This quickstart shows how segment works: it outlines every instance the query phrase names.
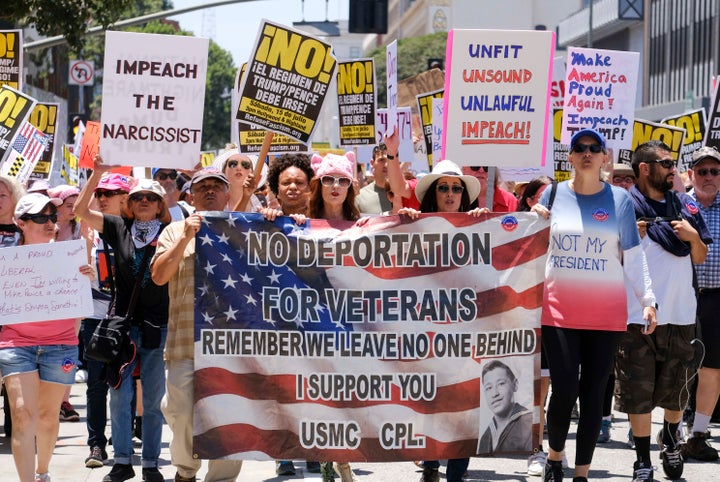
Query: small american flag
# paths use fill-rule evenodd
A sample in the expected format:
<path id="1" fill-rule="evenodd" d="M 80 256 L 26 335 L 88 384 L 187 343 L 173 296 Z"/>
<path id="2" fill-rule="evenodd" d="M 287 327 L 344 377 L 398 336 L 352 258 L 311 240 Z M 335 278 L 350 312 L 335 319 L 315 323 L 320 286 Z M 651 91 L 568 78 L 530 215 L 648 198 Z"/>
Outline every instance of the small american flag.
<path id="1" fill-rule="evenodd" d="M 28 162 L 34 165 L 40 158 L 46 147 L 49 140 L 48 136 L 28 122 L 26 120 L 18 133 L 13 144 L 13 149 L 20 153 L 23 158 Z"/>

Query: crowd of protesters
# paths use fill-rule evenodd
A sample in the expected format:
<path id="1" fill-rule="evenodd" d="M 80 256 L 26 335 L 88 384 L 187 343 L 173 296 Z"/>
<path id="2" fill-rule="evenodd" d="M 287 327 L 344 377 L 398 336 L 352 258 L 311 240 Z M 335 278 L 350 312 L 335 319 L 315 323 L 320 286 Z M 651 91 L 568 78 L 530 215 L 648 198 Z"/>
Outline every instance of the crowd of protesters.
<path id="1" fill-rule="evenodd" d="M 193 456 L 193 290 L 195 235 L 202 223 L 202 211 L 259 211 L 269 220 L 288 215 L 301 225 L 309 218 L 356 221 L 363 216 L 397 214 L 416 218 L 422 213 L 465 212 L 474 217 L 493 212 L 529 211 L 551 221 L 550 236 L 574 235 L 602 240 L 609 248 L 603 255 L 607 262 L 604 272 L 568 271 L 547 263 L 542 314 L 541 428 L 547 420 L 548 449 L 523 445 L 523 452 L 532 449 L 527 473 L 554 482 L 564 480 L 565 446 L 574 406 L 580 401 L 573 482 L 587 482 L 595 445 L 610 440 L 612 398 L 617 410 L 628 414 L 637 461 L 631 471 L 634 482 L 652 482 L 650 415 L 656 406 L 664 409 L 663 429 L 656 435 L 663 471 L 671 480 L 682 477 L 684 460 L 716 461 L 719 453 L 708 444 L 708 426 L 720 392 L 720 339 L 715 320 L 720 304 L 720 158 L 716 149 L 704 147 L 694 152 L 686 193 L 668 146 L 654 140 L 637 148 L 630 164 L 611 164 L 603 134 L 586 128 L 573 135 L 568 156 L 574 175 L 560 184 L 545 176 L 522 183 L 504 183 L 493 166 L 460 166 L 449 160 L 438 161 L 425 176 L 410 174 L 399 157 L 397 134 L 373 149 L 367 185 L 357 183 L 357 164 L 353 155 L 283 155 L 272 160 L 257 180 L 253 174 L 258 160 L 229 144 L 210 167 L 188 172 L 157 166 L 146 180 L 114 172 L 97 156 L 92 174 L 82 188 L 39 181 L 25 188 L 9 177 L 0 176 L 0 248 L 85 238 L 90 259 L 77 270 L 91 279 L 95 311 L 91 317 L 6 325 L 0 332 L 0 365 L 5 389 L 6 435 L 11 437 L 15 465 L 21 481 L 47 482 L 60 422 L 80 420 L 69 400 L 69 386 L 76 381 L 87 383 L 87 468 L 100 468 L 113 461 L 102 482 L 121 482 L 133 478 L 133 436 L 141 437 L 141 479 L 152 482 L 165 480 L 159 469 L 162 426 L 166 420 L 172 432 L 170 447 L 175 482 L 195 481 L 202 462 Z M 136 349 L 121 368 L 82 357 L 83 347 L 102 318 L 109 312 L 133 318 L 130 336 Z M 237 480 L 243 465 L 238 461 L 210 460 L 205 481 Z M 322 463 L 308 462 L 308 471 L 336 472 L 343 482 L 359 480 L 346 460 Z M 458 457 L 447 462 L 446 480 L 462 482 L 470 459 Z M 422 468 L 421 482 L 439 481 L 439 460 L 416 461 Z M 276 463 L 278 476 L 295 475 L 292 460 Z M 512 388 L 517 382 L 510 369 L 496 371 Z M 109 437 L 104 430 L 110 416 L 113 457 L 108 454 Z M 490 448 L 500 440 L 488 431 L 485 442 Z M 507 407 L 527 415 L 527 408 L 508 402 Z M 689 420 L 686 439 L 682 425 L 683 410 Z M 602 289 L 602 305 L 592 294 Z M 550 391 L 546 418 L 543 405 Z"/>

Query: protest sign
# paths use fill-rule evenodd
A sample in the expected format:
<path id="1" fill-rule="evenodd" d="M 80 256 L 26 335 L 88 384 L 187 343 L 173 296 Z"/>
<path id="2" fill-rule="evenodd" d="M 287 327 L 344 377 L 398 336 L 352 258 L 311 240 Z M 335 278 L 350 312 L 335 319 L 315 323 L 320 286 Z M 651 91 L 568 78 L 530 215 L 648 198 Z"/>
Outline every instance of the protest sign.
<path id="1" fill-rule="evenodd" d="M 704 141 L 704 145 L 720 149 L 720 88 L 715 88 L 713 98 L 708 115 L 708 121 Z"/>
<path id="2" fill-rule="evenodd" d="M 572 167 L 569 160 L 569 144 L 562 143 L 562 136 L 563 108 L 557 108 L 553 110 L 553 145 L 554 173 L 554 177 L 558 182 L 570 179 L 572 174 Z"/>
<path id="3" fill-rule="evenodd" d="M 420 121 L 426 148 L 428 165 L 431 167 L 433 164 L 433 124 L 434 126 L 433 117 L 433 99 L 442 99 L 444 90 L 439 90 L 418 95 L 416 98 Z"/>
<path id="4" fill-rule="evenodd" d="M 78 154 L 79 162 L 79 166 L 82 168 L 88 168 L 92 169 L 94 166 L 94 158 L 99 153 L 100 133 L 100 123 L 92 121 L 87 121 L 81 143 L 80 150 Z"/>
<path id="5" fill-rule="evenodd" d="M 237 73 L 235 83 L 235 87 L 232 97 L 231 120 L 231 139 L 238 145 L 239 151 L 244 154 L 253 154 L 257 155 L 261 150 L 267 131 L 251 124 L 237 120 L 236 115 L 240 100 L 240 87 L 242 83 L 242 77 L 246 71 L 247 63 L 244 63 Z M 307 145 L 283 134 L 274 134 L 268 152 L 270 154 L 277 154 L 307 152 L 308 148 Z"/>
<path id="6" fill-rule="evenodd" d="M 19 183 L 24 183 L 28 180 L 38 161 L 47 147 L 49 138 L 29 122 L 24 121 L 20 130 L 16 135 L 12 143 L 11 147 L 6 154 L 6 159 L 0 168 L 0 174 L 15 178 Z"/>
<path id="7" fill-rule="evenodd" d="M 667 124 L 657 123 L 641 119 L 635 119 L 633 125 L 633 130 L 632 143 L 629 149 L 620 149 L 617 154 L 619 162 L 629 164 L 631 163 L 634 150 L 640 145 L 651 140 L 658 140 L 670 147 L 671 158 L 678 162 L 681 149 L 684 143 L 685 130 L 681 128 L 671 126 Z"/>
<path id="8" fill-rule="evenodd" d="M 397 112 L 399 99 L 398 86 L 398 74 L 397 51 L 397 39 L 386 46 L 386 106 L 388 114 L 388 120 L 387 131 L 388 135 L 392 135 L 397 130 L 398 126 Z"/>
<path id="9" fill-rule="evenodd" d="M 418 171 L 427 170 L 426 160 L 421 163 L 415 161 L 411 122 L 412 116 L 410 107 L 401 107 L 397 109 L 398 129 L 400 140 L 398 155 L 400 162 L 412 162 L 413 168 Z M 374 143 L 379 144 L 385 142 L 385 137 L 388 127 L 388 109 L 377 109 L 375 125 L 377 138 Z M 357 147 L 357 157 L 358 161 L 363 163 L 372 159 L 372 152 L 373 146 L 362 145 Z"/>
<path id="10" fill-rule="evenodd" d="M 314 129 L 330 83 L 335 73 L 336 61 L 332 53 L 332 46 L 303 32 L 263 20 L 257 38 L 256 44 L 240 89 L 240 97 L 237 119 L 286 135 L 304 143 L 308 142 Z"/>
<path id="11" fill-rule="evenodd" d="M 6 85 L 19 91 L 23 88 L 23 41 L 22 30 L 0 30 L 0 86 Z"/>
<path id="12" fill-rule="evenodd" d="M 337 86 L 338 96 L 340 145 L 352 145 L 375 144 L 375 135 L 376 91 L 374 59 L 361 59 L 338 63 Z"/>
<path id="13" fill-rule="evenodd" d="M 704 107 L 675 116 L 667 117 L 661 120 L 661 123 L 685 129 L 686 133 L 678 162 L 678 170 L 685 173 L 692 163 L 692 156 L 693 152 L 702 146 L 707 124 L 706 121 Z"/>
<path id="14" fill-rule="evenodd" d="M 91 316 L 93 312 L 90 279 L 79 272 L 79 268 L 88 263 L 86 244 L 84 239 L 4 248 L 0 252 L 0 275 L 3 295 L 0 299 L 0 324 L 10 324 L 26 322 L 42 321 Z"/>
<path id="15" fill-rule="evenodd" d="M 43 179 L 48 180 L 52 171 L 52 167 L 54 162 L 54 147 L 57 119 L 59 104 L 53 103 L 38 102 L 28 118 L 29 122 L 45 134 L 48 138 L 47 146 L 42 155 L 36 164 L 34 169 L 30 175 L 30 179 Z"/>
<path id="16" fill-rule="evenodd" d="M 200 157 L 200 165 L 203 169 L 204 168 L 212 166 L 213 163 L 216 156 L 216 153 L 213 151 L 202 151 Z"/>
<path id="17" fill-rule="evenodd" d="M 246 154 L 253 154 L 257 155 L 261 150 L 264 139 L 267 132 L 266 130 L 253 128 L 250 124 L 243 122 L 238 122 L 239 130 L 239 152 Z M 300 153 L 309 151 L 307 145 L 289 136 L 282 134 L 274 134 L 268 152 L 270 154 Z"/>
<path id="18" fill-rule="evenodd" d="M 208 39 L 185 36 L 106 31 L 103 79 L 100 151 L 107 165 L 149 166 L 192 169 L 196 164 L 200 153 L 205 87 L 207 72 Z"/>
<path id="19" fill-rule="evenodd" d="M 539 375 L 539 331 L 549 222 L 529 213 L 498 213 L 474 218 L 463 213 L 425 214 L 410 222 L 397 216 L 372 217 L 360 224 L 312 219 L 302 227 L 286 216 L 269 223 L 257 213 L 214 213 L 206 216 L 196 237 L 195 304 L 195 354 L 194 451 L 200 459 L 284 459 L 388 461 L 443 459 L 490 453 L 479 442 L 493 418 L 481 381 L 484 366 L 501 358 L 518 378 L 516 401 L 534 415 L 524 418 L 524 435 L 517 444 L 498 452 L 528 453 L 541 437 L 533 386 Z M 229 406 L 242 406 L 244 410 L 227 410 Z M 234 436 L 242 426 L 244 436 Z"/>
<path id="20" fill-rule="evenodd" d="M 60 174 L 65 184 L 73 186 L 80 186 L 80 176 L 77 156 L 73 154 L 71 145 L 65 144 L 67 145 L 63 145 L 63 157 L 60 172 Z"/>
<path id="21" fill-rule="evenodd" d="M 584 128 L 594 128 L 604 135 L 611 159 L 617 160 L 617 150 L 630 148 L 633 135 L 633 124 L 639 63 L 639 53 L 633 52 L 569 47 L 566 71 L 564 112 L 561 141 L 568 145 L 573 133 Z"/>
<path id="22" fill-rule="evenodd" d="M 37 101 L 30 96 L 12 88 L 6 85 L 0 85 L 0 165 L 6 157 L 10 149 L 15 136 L 29 116 L 33 109 Z"/>
<path id="23" fill-rule="evenodd" d="M 437 160 L 442 159 L 442 129 L 444 122 L 443 116 L 444 100 L 441 96 L 440 98 L 435 97 L 431 99 L 432 111 L 432 134 L 431 138 L 432 142 L 431 150 L 432 158 Z"/>
<path id="24" fill-rule="evenodd" d="M 470 30 L 454 29 L 449 32 L 446 60 L 445 115 L 443 157 L 451 159 L 462 165 L 539 166 L 544 164 L 549 131 L 548 116 L 555 33 L 547 31 Z"/>
<path id="25" fill-rule="evenodd" d="M 552 83 L 550 92 L 551 100 L 551 108 L 562 108 L 564 102 L 565 86 L 565 81 L 566 69 L 564 57 L 555 57 L 553 61 Z"/>

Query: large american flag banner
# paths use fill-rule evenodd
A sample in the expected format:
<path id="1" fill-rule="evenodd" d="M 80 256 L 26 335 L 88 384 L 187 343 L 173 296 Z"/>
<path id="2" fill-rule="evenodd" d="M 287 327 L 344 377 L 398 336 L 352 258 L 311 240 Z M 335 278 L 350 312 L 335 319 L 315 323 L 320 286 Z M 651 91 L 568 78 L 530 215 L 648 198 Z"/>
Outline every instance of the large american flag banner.
<path id="1" fill-rule="evenodd" d="M 50 136 L 45 134 L 34 126 L 29 121 L 24 121 L 14 140 L 0 171 L 1 174 L 16 178 L 20 182 L 25 182 L 29 177 L 46 148 L 50 140 Z"/>
<path id="2" fill-rule="evenodd" d="M 539 324 L 549 223 L 530 213 L 490 214 L 475 218 L 464 213 L 421 215 L 416 221 L 404 216 L 366 217 L 356 223 L 310 220 L 302 227 L 286 216 L 270 222 L 256 214 L 207 212 L 196 238 L 195 279 L 195 368 L 194 451 L 200 459 L 295 459 L 349 461 L 377 461 L 442 459 L 501 452 L 524 453 L 539 444 L 539 395 L 533 390 L 539 377 Z M 483 384 L 483 366 L 500 359 L 517 380 L 511 393 L 514 418 L 506 425 L 495 422 L 496 399 L 490 383 Z"/>

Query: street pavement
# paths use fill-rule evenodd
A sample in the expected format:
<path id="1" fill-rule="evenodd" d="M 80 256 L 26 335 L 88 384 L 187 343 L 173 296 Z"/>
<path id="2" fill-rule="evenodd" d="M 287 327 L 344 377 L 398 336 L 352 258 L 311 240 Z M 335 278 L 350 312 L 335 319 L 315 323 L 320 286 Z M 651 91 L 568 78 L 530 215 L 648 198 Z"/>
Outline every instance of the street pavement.
<path id="1" fill-rule="evenodd" d="M 87 455 L 85 420 L 85 384 L 75 384 L 72 389 L 71 402 L 82 417 L 79 423 L 61 422 L 59 439 L 50 466 L 52 482 L 100 482 L 110 469 L 110 465 L 97 469 L 87 469 L 84 465 L 84 460 Z M 608 482 L 630 482 L 632 478 L 632 466 L 635 459 L 634 452 L 627 447 L 626 442 L 629 425 L 625 414 L 615 413 L 611 443 L 597 445 L 589 480 Z M 486 481 L 516 481 L 541 482 L 541 477 L 530 477 L 526 475 L 527 461 L 526 457 L 492 457 L 488 458 L 472 458 L 468 472 L 467 482 Z M 352 463 L 359 482 L 419 482 L 421 472 L 412 462 L 394 462 L 390 463 Z M 276 477 L 274 461 L 245 461 L 238 481 L 275 482 L 299 480 L 322 480 L 319 474 L 304 473 L 304 463 L 295 461 L 297 472 L 295 476 Z M 686 463 L 683 481 L 720 481 L 719 462 L 704 462 L 691 461 Z M 18 480 L 13 461 L 8 437 L 0 436 L 0 482 L 6 482 Z M 172 433 L 164 425 L 160 469 L 167 481 L 172 481 L 176 470 L 170 463 L 169 444 Z M 654 480 L 661 481 L 666 480 L 662 471 L 657 448 L 653 443 L 653 462 L 656 467 Z M 573 463 L 575 422 L 573 422 L 567 448 L 571 467 Z M 653 413 L 653 437 L 661 427 L 662 415 L 660 409 Z M 139 455 L 133 460 L 137 474 L 133 481 L 141 481 Z M 714 436 L 720 434 L 720 428 L 713 424 L 710 428 Z M 566 480 L 572 480 L 572 468 L 565 471 Z M 720 448 L 720 437 L 714 437 L 713 447 Z M 440 466 L 441 480 L 444 480 L 444 466 Z M 108 446 L 108 452 L 112 458 L 112 449 Z M 201 470 L 198 480 L 205 474 Z M 107 435 L 111 431 L 108 424 Z M 139 445 L 135 452 L 139 454 Z"/>

